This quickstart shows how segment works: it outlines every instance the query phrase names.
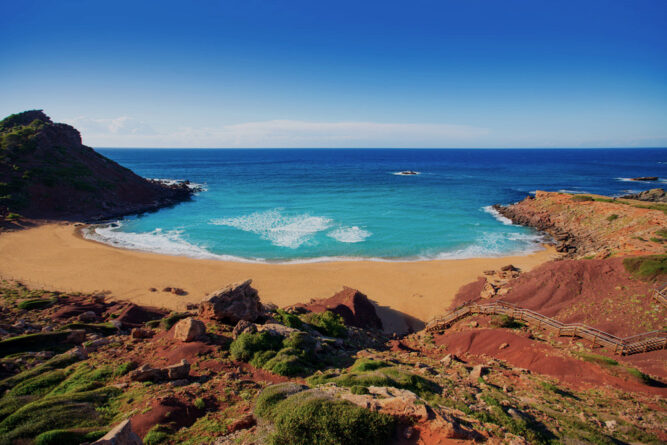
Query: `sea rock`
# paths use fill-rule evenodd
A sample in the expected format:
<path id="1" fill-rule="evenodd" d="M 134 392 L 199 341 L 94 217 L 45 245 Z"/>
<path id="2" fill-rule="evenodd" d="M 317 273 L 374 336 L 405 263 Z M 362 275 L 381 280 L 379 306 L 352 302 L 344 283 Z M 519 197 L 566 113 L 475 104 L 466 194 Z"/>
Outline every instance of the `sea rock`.
<path id="1" fill-rule="evenodd" d="M 659 178 L 656 176 L 646 176 L 644 177 L 639 177 L 631 178 L 632 181 L 657 181 Z"/>
<path id="2" fill-rule="evenodd" d="M 301 304 L 293 306 L 295 308 L 300 307 L 312 312 L 319 313 L 324 312 L 328 310 L 338 314 L 344 319 L 346 325 L 358 327 L 366 329 L 374 329 L 383 330 L 382 322 L 376 313 L 375 306 L 371 303 L 366 295 L 355 289 L 347 287 L 329 298 L 320 300 L 314 300 L 307 304 Z"/>
<path id="3" fill-rule="evenodd" d="M 255 324 L 245 320 L 240 320 L 233 329 L 232 334 L 234 340 L 243 333 L 253 333 L 257 332 L 257 327 Z"/>
<path id="4" fill-rule="evenodd" d="M 202 318 L 213 319 L 234 324 L 241 320 L 253 322 L 257 320 L 263 313 L 263 308 L 257 290 L 251 287 L 252 279 L 244 282 L 232 284 L 220 290 L 215 292 L 200 303 L 199 309 L 199 313 Z"/>
<path id="5" fill-rule="evenodd" d="M 139 437 L 132 429 L 131 422 L 129 418 L 116 426 L 100 439 L 92 443 L 92 445 L 142 445 L 143 443 Z"/>
<path id="6" fill-rule="evenodd" d="M 206 333 L 206 327 L 202 321 L 189 317 L 178 321 L 174 327 L 174 339 L 186 342 L 191 342 L 202 336 Z"/>
<path id="7" fill-rule="evenodd" d="M 623 196 L 621 198 L 638 200 L 652 202 L 660 202 L 667 203 L 667 194 L 664 189 L 660 188 L 655 188 L 635 194 L 631 194 Z"/>

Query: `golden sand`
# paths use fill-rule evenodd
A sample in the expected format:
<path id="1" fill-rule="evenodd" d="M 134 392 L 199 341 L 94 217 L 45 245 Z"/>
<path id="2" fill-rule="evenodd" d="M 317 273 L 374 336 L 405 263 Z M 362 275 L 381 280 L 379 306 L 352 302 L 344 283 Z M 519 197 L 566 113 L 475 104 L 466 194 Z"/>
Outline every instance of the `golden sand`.
<path id="1" fill-rule="evenodd" d="M 522 256 L 405 262 L 347 261 L 298 264 L 254 264 L 197 259 L 140 252 L 116 248 L 81 238 L 73 224 L 48 224 L 26 230 L 0 234 L 0 278 L 19 280 L 30 286 L 63 291 L 108 291 L 113 298 L 129 300 L 138 304 L 164 307 L 181 311 L 187 303 L 199 302 L 205 295 L 230 283 L 251 278 L 263 301 L 283 306 L 331 296 L 344 285 L 358 289 L 367 295 L 378 307 L 387 331 L 405 331 L 408 322 L 416 328 L 425 321 L 446 311 L 459 288 L 482 275 L 483 270 L 496 269 L 511 263 L 525 271 L 553 258 L 556 254 L 551 246 L 533 254 Z M 182 288 L 188 295 L 180 296 L 160 291 L 167 286 Z M 158 288 L 159 292 L 150 292 L 148 288 Z"/>

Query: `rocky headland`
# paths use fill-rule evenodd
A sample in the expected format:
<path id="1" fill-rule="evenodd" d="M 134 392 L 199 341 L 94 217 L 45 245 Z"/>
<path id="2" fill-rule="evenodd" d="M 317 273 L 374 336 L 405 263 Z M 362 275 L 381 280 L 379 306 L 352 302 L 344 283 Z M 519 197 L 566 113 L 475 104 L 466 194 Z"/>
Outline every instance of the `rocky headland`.
<path id="1" fill-rule="evenodd" d="M 518 203 L 505 206 L 495 204 L 494 209 L 514 223 L 531 227 L 548 234 L 555 240 L 557 250 L 571 258 L 582 258 L 586 257 L 605 258 L 609 256 L 663 254 L 665 250 L 667 219 L 667 206 L 659 203 L 649 204 L 645 202 L 628 199 L 616 199 L 602 196 L 586 195 L 575 195 L 563 193 L 537 191 L 534 197 L 529 197 Z"/>
<path id="2" fill-rule="evenodd" d="M 154 210 L 188 200 L 196 190 L 187 183 L 167 184 L 142 178 L 131 171 L 82 144 L 81 135 L 74 127 L 60 123 L 53 123 L 49 117 L 40 110 L 33 110 L 11 115 L 0 122 L 0 217 L 10 222 L 24 217 L 36 219 L 79 221 L 98 220 Z"/>

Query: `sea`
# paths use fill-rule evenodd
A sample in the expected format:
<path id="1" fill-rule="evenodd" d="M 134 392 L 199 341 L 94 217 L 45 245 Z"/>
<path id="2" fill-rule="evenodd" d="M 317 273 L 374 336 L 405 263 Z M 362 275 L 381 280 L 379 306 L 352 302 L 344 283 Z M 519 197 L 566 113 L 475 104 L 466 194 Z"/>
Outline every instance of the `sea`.
<path id="1" fill-rule="evenodd" d="M 514 225 L 490 208 L 495 203 L 507 204 L 519 201 L 539 190 L 573 193 L 592 193 L 616 196 L 664 186 L 667 176 L 667 149 L 239 149 L 124 149 L 103 148 L 99 152 L 147 178 L 190 181 L 202 188 L 191 201 L 150 213 L 128 217 L 89 228 L 86 237 L 122 248 L 199 258 L 247 262 L 289 263 L 340 260 L 411 261 L 499 256 L 530 253 L 541 249 L 542 235 L 529 228 Z M 659 181 L 630 181 L 639 176 L 659 176 Z M 406 170 L 417 174 L 400 174 Z"/>

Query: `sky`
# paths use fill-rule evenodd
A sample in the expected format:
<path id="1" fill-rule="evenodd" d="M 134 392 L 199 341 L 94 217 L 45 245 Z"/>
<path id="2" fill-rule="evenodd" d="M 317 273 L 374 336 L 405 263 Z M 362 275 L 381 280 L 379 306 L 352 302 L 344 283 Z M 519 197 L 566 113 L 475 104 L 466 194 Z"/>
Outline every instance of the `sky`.
<path id="1" fill-rule="evenodd" d="M 325 1 L 136 1 L 3 0 L 0 23 L 0 116 L 30 109 L 43 109 L 54 121 L 70 123 L 80 130 L 85 144 L 96 147 L 410 147 L 421 148 L 552 147 L 667 147 L 667 0 L 589 0 Z"/>

